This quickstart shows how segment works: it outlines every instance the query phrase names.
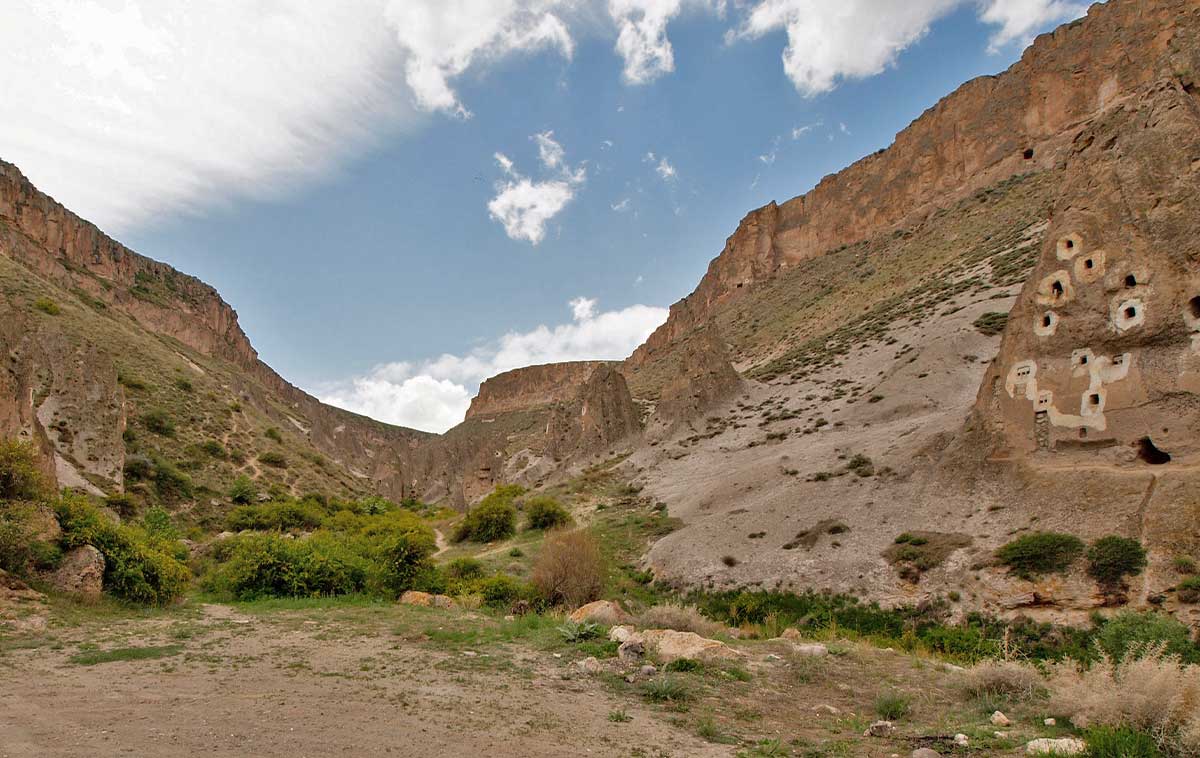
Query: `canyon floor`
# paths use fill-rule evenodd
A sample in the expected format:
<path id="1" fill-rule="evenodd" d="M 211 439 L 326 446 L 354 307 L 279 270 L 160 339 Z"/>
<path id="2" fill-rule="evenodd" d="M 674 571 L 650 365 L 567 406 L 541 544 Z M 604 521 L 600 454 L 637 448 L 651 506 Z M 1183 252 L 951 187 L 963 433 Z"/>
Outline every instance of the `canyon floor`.
<path id="1" fill-rule="evenodd" d="M 667 675 L 690 693 L 683 701 L 656 703 L 644 696 L 645 678 L 631 684 L 623 678 L 632 666 L 602 656 L 602 670 L 585 674 L 578 664 L 604 643 L 567 643 L 558 632 L 561 617 L 532 615 L 514 619 L 474 611 L 419 608 L 364 600 L 272 602 L 231 606 L 191 601 L 165 611 L 137 612 L 110 606 L 90 607 L 53 599 L 45 630 L 0 638 L 0 756 L 184 755 L 245 756 L 389 755 L 600 756 L 889 756 L 928 746 L 951 755 L 955 732 L 969 735 L 972 755 L 1017 755 L 1028 738 L 1048 735 L 1040 713 L 1010 711 L 1015 722 L 1006 738 L 995 738 L 988 704 L 967 700 L 956 668 L 936 660 L 846 640 L 826 640 L 831 654 L 821 658 L 796 657 L 768 641 L 736 641 L 741 657 L 735 664 Z M 897 696 L 910 707 L 890 737 L 863 737 L 882 696 Z"/>

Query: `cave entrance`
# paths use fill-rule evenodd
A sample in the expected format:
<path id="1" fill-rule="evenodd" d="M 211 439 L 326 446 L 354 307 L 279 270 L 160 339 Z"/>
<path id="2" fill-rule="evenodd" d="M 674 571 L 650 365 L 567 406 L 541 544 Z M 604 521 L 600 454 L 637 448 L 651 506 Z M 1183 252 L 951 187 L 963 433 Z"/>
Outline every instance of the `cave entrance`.
<path id="1" fill-rule="evenodd" d="M 1089 270 L 1094 268 L 1094 263 L 1093 259 L 1089 258 L 1084 261 L 1085 268 L 1089 269 Z"/>
<path id="2" fill-rule="evenodd" d="M 1034 148 L 1026 148 L 1023 153 L 1023 158 L 1026 160 L 1032 160 L 1034 156 Z"/>
<path id="3" fill-rule="evenodd" d="M 1191 316 L 1195 319 L 1200 319 L 1200 296 L 1195 296 L 1188 301 L 1188 305 Z"/>
<path id="4" fill-rule="evenodd" d="M 1042 319 L 1042 323 L 1044 327 L 1050 327 L 1052 323 L 1052 318 L 1049 314 L 1045 314 Z"/>
<path id="5" fill-rule="evenodd" d="M 1135 306 L 1129 306 L 1124 309 L 1124 314 L 1126 318 L 1131 319 L 1135 318 L 1137 315 L 1137 311 Z"/>
<path id="6" fill-rule="evenodd" d="M 1055 280 L 1051 286 L 1052 292 L 1055 297 L 1061 297 L 1064 293 L 1064 287 L 1061 281 Z"/>
<path id="7" fill-rule="evenodd" d="M 1131 274 L 1126 275 L 1124 283 L 1126 288 L 1132 288 L 1137 286 L 1137 280 L 1135 275 L 1131 273 Z"/>
<path id="8" fill-rule="evenodd" d="M 1171 461 L 1171 456 L 1157 447 L 1149 437 L 1143 437 L 1138 443 L 1138 459 L 1143 461 L 1151 465 L 1160 465 L 1165 464 Z"/>

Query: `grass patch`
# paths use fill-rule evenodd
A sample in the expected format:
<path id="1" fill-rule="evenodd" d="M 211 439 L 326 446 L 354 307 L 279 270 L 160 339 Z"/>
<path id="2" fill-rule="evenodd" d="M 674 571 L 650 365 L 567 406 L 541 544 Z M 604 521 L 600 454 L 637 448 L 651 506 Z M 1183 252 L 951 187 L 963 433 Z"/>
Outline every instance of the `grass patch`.
<path id="1" fill-rule="evenodd" d="M 69 659 L 71 663 L 79 665 L 95 665 L 105 663 L 121 661 L 152 660 L 177 655 L 182 651 L 182 645 L 173 645 L 117 648 L 103 651 L 84 651 L 73 656 Z"/>

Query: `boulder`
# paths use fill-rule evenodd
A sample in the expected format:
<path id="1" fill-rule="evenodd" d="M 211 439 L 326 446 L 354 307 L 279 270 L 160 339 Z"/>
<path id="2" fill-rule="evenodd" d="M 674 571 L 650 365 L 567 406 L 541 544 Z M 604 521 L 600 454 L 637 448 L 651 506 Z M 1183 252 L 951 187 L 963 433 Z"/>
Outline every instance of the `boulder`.
<path id="1" fill-rule="evenodd" d="M 636 634 L 634 627 L 627 625 L 617 625 L 610 628 L 609 633 L 609 639 L 619 643 L 623 643 Z"/>
<path id="2" fill-rule="evenodd" d="M 609 626 L 627 623 L 631 617 L 616 602 L 605 600 L 599 600 L 584 605 L 572 612 L 569 616 L 570 621 L 576 623 L 590 622 Z"/>
<path id="3" fill-rule="evenodd" d="M 621 643 L 618 649 L 618 656 L 620 660 L 629 662 L 639 660 L 645 655 L 645 647 L 642 641 L 639 637 L 632 637 Z"/>
<path id="4" fill-rule="evenodd" d="M 103 554 L 92 545 L 84 545 L 73 549 L 66 553 L 59 567 L 49 578 L 50 585 L 60 592 L 76 594 L 89 598 L 98 598 L 102 592 L 104 572 L 106 563 Z"/>
<path id="5" fill-rule="evenodd" d="M 969 746 L 969 739 L 967 735 L 962 733 L 954 734 L 953 742 L 956 746 L 960 747 L 965 748 Z"/>
<path id="6" fill-rule="evenodd" d="M 738 659 L 739 653 L 722 642 L 702 637 L 696 633 L 671 630 L 645 630 L 639 635 L 647 648 L 653 651 L 658 659 L 665 663 L 684 658 L 706 661 Z"/>
<path id="7" fill-rule="evenodd" d="M 829 651 L 826 645 L 819 643 L 806 643 L 804 644 L 798 644 L 793 646 L 793 652 L 799 656 L 810 657 L 821 657 L 829 655 Z"/>
<path id="8" fill-rule="evenodd" d="M 1060 756 L 1083 755 L 1086 750 L 1086 742 L 1075 738 L 1062 738 L 1058 739 L 1046 738 L 1031 740 L 1026 746 L 1026 755 L 1051 755 Z"/>
<path id="9" fill-rule="evenodd" d="M 1006 727 L 1011 725 L 1011 721 L 1005 714 L 998 710 L 990 716 L 990 723 L 995 726 Z"/>
<path id="10" fill-rule="evenodd" d="M 799 642 L 802 638 L 800 633 L 797 629 L 789 627 L 781 634 L 779 639 L 786 640 L 792 642 Z"/>
<path id="11" fill-rule="evenodd" d="M 646 677 L 650 677 L 654 676 L 657 672 L 657 668 L 655 666 L 648 664 L 644 664 L 639 669 L 639 675 Z"/>
<path id="12" fill-rule="evenodd" d="M 941 755 L 936 751 L 929 748 L 918 748 L 911 752 L 911 758 L 941 758 Z"/>
<path id="13" fill-rule="evenodd" d="M 596 657 L 589 657 L 575 663 L 577 667 L 582 673 L 589 674 L 597 674 L 605 670 L 603 665 Z"/>
<path id="14" fill-rule="evenodd" d="M 863 736 L 878 737 L 885 737 L 890 735 L 894 730 L 894 726 L 891 721 L 881 720 L 872 723 L 864 732 Z"/>
<path id="15" fill-rule="evenodd" d="M 427 607 L 444 608 L 454 608 L 456 605 L 452 598 L 444 595 L 439 595 L 413 590 L 409 590 L 402 594 L 398 602 L 402 604 Z"/>

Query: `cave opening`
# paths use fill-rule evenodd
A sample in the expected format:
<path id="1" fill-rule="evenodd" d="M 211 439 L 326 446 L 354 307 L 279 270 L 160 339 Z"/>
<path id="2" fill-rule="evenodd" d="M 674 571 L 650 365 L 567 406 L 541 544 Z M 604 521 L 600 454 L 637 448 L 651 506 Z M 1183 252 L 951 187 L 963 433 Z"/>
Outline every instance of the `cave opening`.
<path id="1" fill-rule="evenodd" d="M 1194 319 L 1200 319 L 1200 296 L 1193 296 L 1188 302 L 1189 311 Z"/>
<path id="2" fill-rule="evenodd" d="M 1137 284 L 1137 280 L 1134 274 L 1131 273 L 1125 276 L 1125 288 L 1134 288 Z"/>
<path id="3" fill-rule="evenodd" d="M 1050 314 L 1045 314 L 1042 319 L 1042 323 L 1044 327 L 1050 327 L 1052 323 L 1052 318 Z"/>
<path id="4" fill-rule="evenodd" d="M 1130 306 L 1125 308 L 1124 313 L 1126 318 L 1132 319 L 1136 317 L 1137 313 L 1136 307 Z"/>
<path id="5" fill-rule="evenodd" d="M 1143 461 L 1151 465 L 1162 465 L 1171 461 L 1171 456 L 1157 447 L 1149 437 L 1143 437 L 1138 443 L 1138 459 Z"/>
<path id="6" fill-rule="evenodd" d="M 1055 297 L 1061 297 L 1064 293 L 1064 287 L 1061 281 L 1055 280 L 1051 286 L 1052 292 Z"/>
<path id="7" fill-rule="evenodd" d="M 1023 157 L 1025 160 L 1029 160 L 1033 159 L 1034 155 L 1034 148 L 1026 148 L 1023 153 Z"/>
<path id="8" fill-rule="evenodd" d="M 1094 263 L 1093 259 L 1089 258 L 1090 259 L 1086 259 L 1084 264 L 1087 269 L 1094 269 Z"/>
<path id="9" fill-rule="evenodd" d="M 1099 406 L 1101 397 L 1097 394 L 1092 394 L 1089 399 L 1092 406 Z"/>

